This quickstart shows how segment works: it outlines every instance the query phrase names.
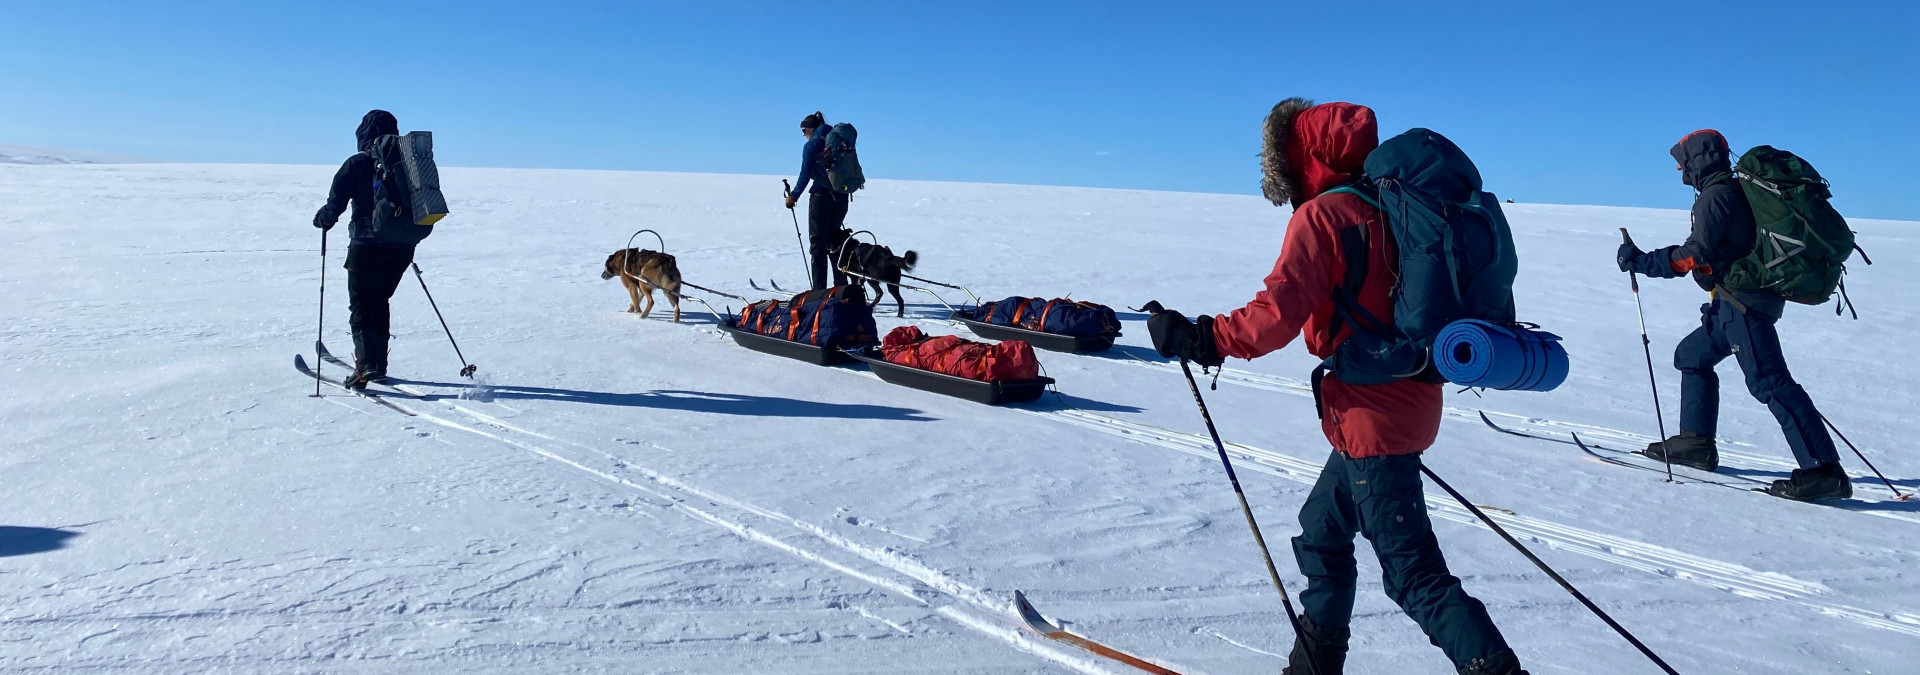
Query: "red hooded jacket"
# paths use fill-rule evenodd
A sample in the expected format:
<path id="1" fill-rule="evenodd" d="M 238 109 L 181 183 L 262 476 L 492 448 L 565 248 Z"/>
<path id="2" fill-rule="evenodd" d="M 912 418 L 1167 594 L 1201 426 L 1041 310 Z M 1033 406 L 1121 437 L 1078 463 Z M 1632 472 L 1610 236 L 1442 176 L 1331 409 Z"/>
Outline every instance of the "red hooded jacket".
<path id="1" fill-rule="evenodd" d="M 1352 227 L 1366 227 L 1371 260 L 1357 300 L 1376 317 L 1392 317 L 1390 293 L 1397 270 L 1397 255 L 1380 212 L 1360 197 L 1347 193 L 1323 194 L 1360 176 L 1366 155 L 1378 144 L 1377 124 L 1371 109 L 1350 103 L 1329 103 L 1305 109 L 1293 119 L 1283 147 L 1297 206 L 1289 221 L 1279 259 L 1254 298 L 1245 307 L 1215 318 L 1213 326 L 1217 350 L 1222 356 L 1252 359 L 1281 349 L 1305 332 L 1308 352 L 1325 359 L 1353 332 L 1349 324 L 1336 335 L 1328 333 L 1334 315 L 1333 288 L 1344 277 L 1348 262 L 1339 243 L 1339 231 Z M 1353 458 L 1421 452 L 1437 438 L 1443 403 L 1443 385 L 1405 380 L 1377 386 L 1350 385 L 1330 376 L 1321 381 L 1322 430 L 1335 449 Z"/>

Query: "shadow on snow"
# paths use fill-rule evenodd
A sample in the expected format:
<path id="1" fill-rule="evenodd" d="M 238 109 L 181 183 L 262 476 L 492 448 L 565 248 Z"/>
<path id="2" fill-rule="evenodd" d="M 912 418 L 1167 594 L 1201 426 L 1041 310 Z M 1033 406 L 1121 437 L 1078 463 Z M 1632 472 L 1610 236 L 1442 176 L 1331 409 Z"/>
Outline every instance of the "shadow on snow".
<path id="1" fill-rule="evenodd" d="M 57 529 L 36 527 L 0 526 L 0 557 L 26 555 L 51 551 L 64 548 L 68 539 L 80 536 L 79 532 Z"/>
<path id="2" fill-rule="evenodd" d="M 490 399 L 540 400 L 626 407 L 636 407 L 741 416 L 886 420 L 903 421 L 931 421 L 935 419 L 916 409 L 866 404 L 843 404 L 774 397 L 681 390 L 658 390 L 634 393 L 614 393 L 552 388 L 503 385 L 487 385 Z M 466 389 L 469 385 L 393 378 L 395 383 L 433 387 Z M 419 398 L 430 401 L 456 399 L 458 395 L 430 394 Z"/>

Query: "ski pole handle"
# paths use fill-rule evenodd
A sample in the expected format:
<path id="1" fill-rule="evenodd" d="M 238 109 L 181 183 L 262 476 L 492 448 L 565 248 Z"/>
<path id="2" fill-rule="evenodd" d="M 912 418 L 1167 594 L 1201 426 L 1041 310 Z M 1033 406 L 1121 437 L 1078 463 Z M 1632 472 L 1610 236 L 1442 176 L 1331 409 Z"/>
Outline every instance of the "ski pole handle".
<path id="1" fill-rule="evenodd" d="M 790 182 L 783 178 L 782 180 L 783 188 L 783 195 L 790 198 L 792 195 Z"/>
<path id="2" fill-rule="evenodd" d="M 1633 242 L 1626 228 L 1623 227 L 1619 229 L 1623 237 L 1623 243 L 1632 244 Z"/>

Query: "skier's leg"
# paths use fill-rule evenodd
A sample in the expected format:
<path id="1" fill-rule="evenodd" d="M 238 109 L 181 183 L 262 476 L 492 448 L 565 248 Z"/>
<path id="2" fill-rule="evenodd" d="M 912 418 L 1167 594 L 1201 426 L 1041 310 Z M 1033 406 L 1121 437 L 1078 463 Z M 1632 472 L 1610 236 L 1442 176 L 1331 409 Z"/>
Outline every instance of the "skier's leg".
<path id="1" fill-rule="evenodd" d="M 1354 539 L 1356 531 L 1353 500 L 1345 467 L 1347 461 L 1338 451 L 1331 453 L 1319 477 L 1302 506 L 1298 517 L 1303 532 L 1291 540 L 1297 565 L 1309 584 L 1300 595 L 1303 610 L 1317 626 L 1330 630 L 1345 630 L 1350 623 L 1357 585 Z"/>
<path id="2" fill-rule="evenodd" d="M 811 289 L 821 290 L 827 287 L 830 263 L 829 259 L 835 252 L 830 250 L 826 235 L 829 231 L 827 223 L 830 215 L 826 199 L 819 195 L 810 195 L 808 202 L 808 241 L 811 269 Z"/>
<path id="3" fill-rule="evenodd" d="M 369 269 L 372 262 L 368 247 L 357 245 L 349 245 L 344 265 L 347 271 L 349 308 L 349 324 L 352 333 L 356 365 L 370 362 L 367 340 L 369 335 L 368 326 L 375 321 L 384 326 L 387 322 L 384 317 L 387 307 L 385 302 L 373 302 L 372 280 L 376 275 Z"/>
<path id="4" fill-rule="evenodd" d="M 837 251 L 844 244 L 847 233 L 845 222 L 850 204 L 850 196 L 833 193 L 828 193 L 823 201 L 827 205 L 830 222 L 829 229 L 825 231 L 830 240 L 830 244 Z M 840 271 L 839 261 L 833 261 L 833 282 L 836 286 L 849 284 L 849 277 Z"/>
<path id="5" fill-rule="evenodd" d="M 1714 308 L 1717 303 L 1702 305 L 1702 325 L 1681 341 L 1675 349 L 1674 365 L 1681 373 L 1681 407 L 1680 430 L 1710 437 L 1716 435 L 1719 404 L 1719 381 L 1714 368 L 1730 354 L 1730 348 L 1714 321 Z"/>
<path id="6" fill-rule="evenodd" d="M 1426 632 L 1433 644 L 1441 648 L 1458 669 L 1507 648 L 1507 644 L 1482 603 L 1465 592 L 1459 579 L 1449 573 L 1428 515 L 1420 470 L 1420 454 L 1407 454 L 1349 460 L 1348 474 L 1361 533 L 1371 542 L 1382 568 L 1385 593 Z"/>
<path id="7" fill-rule="evenodd" d="M 410 248 L 388 249 L 371 249 L 366 272 L 365 303 L 371 311 L 366 328 L 367 358 L 372 367 L 371 372 L 384 375 L 387 371 L 388 349 L 390 338 L 390 301 L 412 261 L 414 250 Z"/>
<path id="8" fill-rule="evenodd" d="M 1745 375 L 1750 393 L 1759 401 L 1767 405 L 1779 423 L 1788 444 L 1802 468 L 1807 469 L 1838 464 L 1840 460 L 1835 445 L 1810 397 L 1791 375 L 1778 339 L 1774 317 L 1758 313 L 1742 313 L 1729 306 L 1722 310 L 1721 319 Z"/>

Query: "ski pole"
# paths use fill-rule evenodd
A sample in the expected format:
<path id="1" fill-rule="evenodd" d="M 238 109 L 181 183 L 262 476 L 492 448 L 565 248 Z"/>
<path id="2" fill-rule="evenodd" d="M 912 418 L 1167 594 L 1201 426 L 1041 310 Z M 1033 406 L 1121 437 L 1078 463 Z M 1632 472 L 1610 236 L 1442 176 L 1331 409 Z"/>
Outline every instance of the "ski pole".
<path id="1" fill-rule="evenodd" d="M 1887 477 L 1882 473 L 1860 452 L 1829 419 L 1822 415 L 1823 422 L 1871 469 L 1896 496 L 1895 501 L 1909 501 L 1912 496 L 1903 493 L 1895 487 Z"/>
<path id="2" fill-rule="evenodd" d="M 814 278 L 814 270 L 809 255 L 809 251 L 800 228 L 795 210 L 790 205 L 789 209 L 790 215 L 793 222 L 796 234 L 796 239 L 802 254 L 801 260 L 805 269 L 805 276 L 810 279 L 811 286 L 821 286 L 820 281 Z M 794 199 L 790 184 L 786 179 L 782 179 L 785 198 Z"/>
<path id="3" fill-rule="evenodd" d="M 324 303 L 327 241 L 327 236 L 330 228 L 323 228 L 320 253 L 322 260 L 320 272 L 319 304 L 316 343 L 315 341 L 316 355 L 314 363 L 315 381 L 315 391 L 312 397 L 320 397 L 320 374 L 324 361 L 319 354 L 324 337 Z"/>
<path id="4" fill-rule="evenodd" d="M 1186 359 L 1181 358 L 1181 367 L 1219 456 L 1253 536 L 1262 553 L 1267 573 L 1279 594 L 1293 630 L 1300 639 L 1306 639 L 1303 626 L 1280 577 L 1269 550 L 1225 449 Z M 1309 675 L 1318 675 L 1321 671 L 1310 652 L 1308 652 Z"/>
<path id="5" fill-rule="evenodd" d="M 1640 290 L 1637 280 L 1637 273 L 1630 269 L 1628 273 L 1638 316 L 1643 347 L 1649 374 L 1650 388 L 1652 392 L 1660 438 L 1662 455 L 1667 474 L 1666 482 L 1673 483 L 1672 464 L 1658 393 L 1657 382 L 1650 352 L 1650 342 L 1644 320 L 1644 311 L 1640 295 Z M 1620 228 L 1624 242 L 1631 245 L 1632 241 L 1626 228 Z"/>
<path id="6" fill-rule="evenodd" d="M 450 343 L 455 351 L 463 366 L 459 374 L 464 377 L 472 377 L 477 366 L 469 364 L 461 353 L 444 319 L 426 286 L 422 272 L 416 261 L 411 265 L 422 288 L 443 328 L 449 338 Z"/>
<path id="7" fill-rule="evenodd" d="M 1496 522 L 1422 463 L 1421 469 L 1423 473 L 1546 574 L 1642 653 L 1669 675 L 1678 675 L 1675 670 L 1643 643 L 1607 614 L 1569 582 L 1520 543 Z"/>

